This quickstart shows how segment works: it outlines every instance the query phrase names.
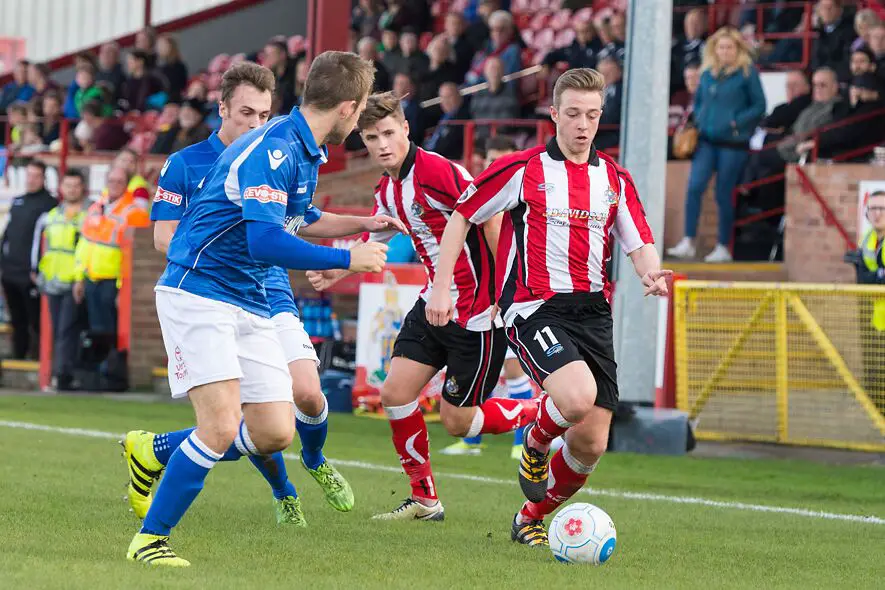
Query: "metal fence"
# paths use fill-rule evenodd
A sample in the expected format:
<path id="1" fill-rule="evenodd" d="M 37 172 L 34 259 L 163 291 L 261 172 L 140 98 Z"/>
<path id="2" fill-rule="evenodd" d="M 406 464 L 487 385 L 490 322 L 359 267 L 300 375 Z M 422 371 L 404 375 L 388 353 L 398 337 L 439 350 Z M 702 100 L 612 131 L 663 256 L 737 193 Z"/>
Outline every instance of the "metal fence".
<path id="1" fill-rule="evenodd" d="M 885 332 L 875 328 L 873 314 L 885 314 L 885 286 L 718 282 L 686 280 L 675 283 L 674 332 L 677 406 L 697 421 L 697 437 L 710 440 L 750 440 L 885 452 Z"/>

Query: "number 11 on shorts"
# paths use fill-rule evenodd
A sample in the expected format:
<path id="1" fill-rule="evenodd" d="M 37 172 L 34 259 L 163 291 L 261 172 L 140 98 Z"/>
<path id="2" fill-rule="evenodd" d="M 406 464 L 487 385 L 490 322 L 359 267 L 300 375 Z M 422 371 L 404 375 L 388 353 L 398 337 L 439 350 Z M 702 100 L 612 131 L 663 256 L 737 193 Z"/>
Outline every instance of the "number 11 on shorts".
<path id="1" fill-rule="evenodd" d="M 536 331 L 533 339 L 538 342 L 542 350 L 544 350 L 545 354 L 549 357 L 563 350 L 563 347 L 554 334 L 549 326 L 544 326 L 544 327 Z"/>

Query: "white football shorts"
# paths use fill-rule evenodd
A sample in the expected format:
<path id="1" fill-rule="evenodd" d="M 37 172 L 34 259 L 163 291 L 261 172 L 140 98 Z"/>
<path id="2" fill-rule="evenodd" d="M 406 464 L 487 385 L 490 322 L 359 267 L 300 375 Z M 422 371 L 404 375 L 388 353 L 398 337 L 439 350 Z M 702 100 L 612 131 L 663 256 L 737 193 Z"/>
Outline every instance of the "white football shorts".
<path id="1" fill-rule="evenodd" d="M 173 399 L 185 397 L 190 389 L 206 384 L 233 379 L 240 379 L 241 403 L 292 402 L 292 383 L 284 353 L 273 321 L 248 312 L 234 305 L 202 297 L 180 290 L 160 287 L 156 289 L 156 306 L 168 359 L 168 378 Z"/>
<path id="2" fill-rule="evenodd" d="M 280 341 L 287 364 L 299 360 L 313 360 L 319 368 L 320 363 L 315 349 L 299 318 L 290 312 L 282 312 L 272 317 L 278 337 Z"/>

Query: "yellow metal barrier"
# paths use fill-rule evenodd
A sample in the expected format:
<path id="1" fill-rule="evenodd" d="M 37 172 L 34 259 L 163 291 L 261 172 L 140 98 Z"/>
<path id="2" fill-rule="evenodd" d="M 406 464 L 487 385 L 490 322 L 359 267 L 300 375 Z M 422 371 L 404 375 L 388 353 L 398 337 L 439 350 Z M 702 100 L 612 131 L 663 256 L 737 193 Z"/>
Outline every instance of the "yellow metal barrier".
<path id="1" fill-rule="evenodd" d="M 695 281 L 688 280 L 675 282 L 674 326 L 677 405 L 697 421 L 697 438 L 712 440 L 747 440 L 833 447 L 885 452 L 885 331 L 878 331 L 871 322 L 876 301 L 885 306 L 885 288 L 877 286 Z"/>

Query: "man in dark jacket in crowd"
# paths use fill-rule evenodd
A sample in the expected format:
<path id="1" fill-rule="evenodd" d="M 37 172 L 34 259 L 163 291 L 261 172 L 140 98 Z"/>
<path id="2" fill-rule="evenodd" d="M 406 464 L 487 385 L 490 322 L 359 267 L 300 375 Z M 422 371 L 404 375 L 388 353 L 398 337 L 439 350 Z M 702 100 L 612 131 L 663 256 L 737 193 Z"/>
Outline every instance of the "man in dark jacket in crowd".
<path id="1" fill-rule="evenodd" d="M 13 333 L 13 358 L 22 359 L 28 357 L 37 358 L 39 340 L 40 304 L 38 292 L 31 275 L 31 248 L 35 226 L 39 217 L 56 206 L 58 201 L 45 189 L 45 164 L 34 159 L 26 167 L 26 193 L 14 199 L 9 212 L 9 221 L 0 243 L 0 271 L 2 287 L 9 312 Z"/>
<path id="2" fill-rule="evenodd" d="M 583 20 L 574 24 L 575 38 L 570 45 L 551 50 L 544 58 L 542 64 L 545 68 L 549 68 L 560 62 L 566 62 L 569 69 L 576 68 L 595 68 L 597 63 L 597 54 L 602 49 L 602 45 L 594 35 L 594 30 L 591 22 Z"/>
<path id="3" fill-rule="evenodd" d="M 439 93 L 443 115 L 433 134 L 424 144 L 425 149 L 435 152 L 451 160 L 459 160 L 463 157 L 464 127 L 458 124 L 452 125 L 445 124 L 444 121 L 453 120 L 464 120 L 470 118 L 470 114 L 456 84 L 452 82 L 441 84 Z"/>
<path id="4" fill-rule="evenodd" d="M 845 11 L 840 0 L 819 0 L 815 9 L 815 26 L 814 31 L 818 36 L 814 44 L 812 54 L 812 70 L 825 66 L 833 68 L 839 76 L 840 80 L 848 79 L 848 65 L 851 45 L 857 36 L 853 28 L 852 16 Z"/>
<path id="5" fill-rule="evenodd" d="M 271 70 L 276 78 L 276 84 L 275 93 L 280 101 L 279 114 L 288 114 L 298 101 L 295 60 L 290 59 L 286 43 L 282 41 L 272 40 L 265 45 L 263 56 L 264 56 L 263 65 Z"/>

